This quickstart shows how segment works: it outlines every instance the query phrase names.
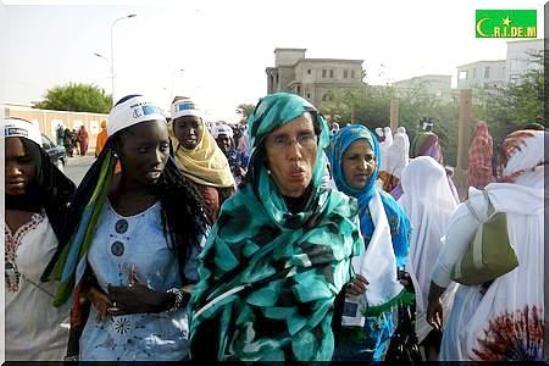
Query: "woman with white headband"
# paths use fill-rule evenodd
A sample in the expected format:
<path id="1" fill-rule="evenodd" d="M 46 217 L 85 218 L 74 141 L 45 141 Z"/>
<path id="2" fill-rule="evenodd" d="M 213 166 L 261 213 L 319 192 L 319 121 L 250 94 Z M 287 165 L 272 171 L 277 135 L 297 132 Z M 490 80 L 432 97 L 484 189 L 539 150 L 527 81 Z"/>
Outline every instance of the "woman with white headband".
<path id="1" fill-rule="evenodd" d="M 212 134 L 215 139 L 218 146 L 225 155 L 229 163 L 230 168 L 237 186 L 239 186 L 246 174 L 249 158 L 249 157 L 235 148 L 233 138 L 234 136 L 232 128 L 225 124 L 214 127 Z"/>
<path id="2" fill-rule="evenodd" d="M 186 358 L 188 331 L 186 305 L 190 288 L 198 279 L 196 264 L 207 222 L 197 191 L 181 174 L 170 154 L 170 142 L 167 123 L 159 109 L 141 96 L 133 95 L 121 99 L 113 108 L 109 117 L 107 143 L 76 192 L 72 206 L 73 232 L 66 246 L 56 257 L 51 275 L 60 282 L 55 300 L 56 305 L 64 304 L 73 292 L 72 331 L 68 355 L 83 361 L 173 361 Z M 115 165 L 120 162 L 121 174 L 115 174 Z"/>
<path id="3" fill-rule="evenodd" d="M 2 121 L 5 146 L 5 179 L 4 194 L 6 206 L 5 219 L 5 357 L 6 361 L 62 361 L 65 353 L 68 337 L 69 306 L 56 308 L 51 304 L 55 291 L 55 285 L 51 283 L 40 283 L 40 277 L 65 236 L 66 217 L 67 205 L 75 189 L 74 184 L 52 164 L 48 155 L 42 148 L 42 138 L 39 129 L 27 120 L 9 118 Z"/>
<path id="4" fill-rule="evenodd" d="M 195 185 L 202 197 L 208 218 L 213 223 L 217 218 L 219 210 L 224 201 L 234 193 L 235 187 L 235 182 L 227 159 L 217 145 L 215 140 L 206 127 L 204 115 L 195 102 L 188 98 L 174 100 L 172 107 L 172 120 L 169 127 L 169 131 L 174 149 L 173 153 L 185 177 Z"/>

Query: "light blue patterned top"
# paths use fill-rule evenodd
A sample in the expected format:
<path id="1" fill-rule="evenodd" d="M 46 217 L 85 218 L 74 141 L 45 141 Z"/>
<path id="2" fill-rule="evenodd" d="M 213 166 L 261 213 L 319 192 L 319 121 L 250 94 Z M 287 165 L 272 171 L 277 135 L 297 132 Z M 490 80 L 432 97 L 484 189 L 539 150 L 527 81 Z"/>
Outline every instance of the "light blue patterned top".
<path id="1" fill-rule="evenodd" d="M 99 224 L 86 259 L 93 271 L 101 288 L 107 293 L 107 286 L 127 286 L 133 269 L 137 276 L 139 283 L 145 284 L 155 291 L 164 292 L 171 288 L 178 288 L 182 286 L 177 258 L 169 247 L 162 229 L 160 201 L 146 210 L 134 216 L 124 217 L 115 212 L 108 200 L 99 219 Z M 87 322 L 80 340 L 80 361 L 153 361 L 169 361 L 182 360 L 188 353 L 188 323 L 185 307 L 173 313 L 150 313 L 116 316 L 107 321 L 97 322 L 95 309 L 92 305 Z M 195 268 L 184 268 L 189 277 L 196 277 L 191 272 L 196 272 Z M 194 262 L 199 250 L 193 250 L 189 264 Z"/>

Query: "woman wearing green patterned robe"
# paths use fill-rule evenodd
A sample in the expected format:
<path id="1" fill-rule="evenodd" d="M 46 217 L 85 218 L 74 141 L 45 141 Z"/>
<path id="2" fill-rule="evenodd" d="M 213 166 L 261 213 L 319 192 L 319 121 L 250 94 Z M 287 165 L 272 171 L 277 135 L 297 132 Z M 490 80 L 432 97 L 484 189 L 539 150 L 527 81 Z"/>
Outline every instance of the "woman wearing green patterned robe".
<path id="1" fill-rule="evenodd" d="M 252 148 L 250 163 L 245 186 L 225 203 L 201 256 L 200 281 L 194 288 L 191 303 L 191 360 L 310 361 L 331 360 L 334 348 L 334 338 L 331 325 L 335 297 L 350 279 L 351 272 L 350 257 L 362 254 L 362 245 L 356 201 L 339 192 L 326 189 L 322 183 L 327 161 L 324 149 L 329 145 L 329 132 L 326 122 L 313 106 L 297 95 L 278 93 L 262 98 L 248 121 Z"/>

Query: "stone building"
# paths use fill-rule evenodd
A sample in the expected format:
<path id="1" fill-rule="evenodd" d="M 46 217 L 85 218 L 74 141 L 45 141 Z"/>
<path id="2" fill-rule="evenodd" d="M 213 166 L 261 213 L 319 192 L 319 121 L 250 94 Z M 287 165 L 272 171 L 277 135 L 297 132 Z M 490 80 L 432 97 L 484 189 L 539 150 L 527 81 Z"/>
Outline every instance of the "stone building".
<path id="1" fill-rule="evenodd" d="M 544 48 L 544 39 L 528 39 L 524 40 L 507 41 L 506 59 L 493 61 L 479 61 L 463 65 L 457 67 L 458 73 L 457 89 L 464 89 L 484 87 L 502 86 L 509 83 L 514 83 L 519 80 L 531 70 L 542 68 L 542 64 L 537 62 L 535 55 L 541 55 Z"/>
<path id="2" fill-rule="evenodd" d="M 275 52 L 275 67 L 266 67 L 267 79 L 267 94 L 283 91 L 295 93 L 305 98 L 316 106 L 328 98 L 327 92 L 336 89 L 349 89 L 363 84 L 363 71 L 362 66 L 363 60 L 332 59 L 318 58 L 305 58 L 306 49 L 290 48 L 276 48 Z"/>
<path id="3" fill-rule="evenodd" d="M 504 85 L 506 81 L 505 78 L 505 68 L 506 60 L 496 60 L 494 61 L 479 61 L 463 65 L 457 67 L 458 73 L 457 85 L 458 89 L 466 89 L 488 87 L 500 87 Z"/>

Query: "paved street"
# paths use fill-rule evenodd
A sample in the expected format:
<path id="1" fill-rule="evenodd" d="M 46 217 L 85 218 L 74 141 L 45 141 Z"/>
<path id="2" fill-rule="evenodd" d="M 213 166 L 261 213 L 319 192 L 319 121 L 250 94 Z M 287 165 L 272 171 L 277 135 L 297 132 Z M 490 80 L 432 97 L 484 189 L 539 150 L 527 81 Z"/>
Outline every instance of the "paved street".
<path id="1" fill-rule="evenodd" d="M 86 155 L 88 156 L 81 157 L 81 156 L 69 158 L 66 166 L 65 167 L 65 174 L 77 185 L 80 183 L 88 169 L 92 165 L 95 160 L 94 155 Z"/>

